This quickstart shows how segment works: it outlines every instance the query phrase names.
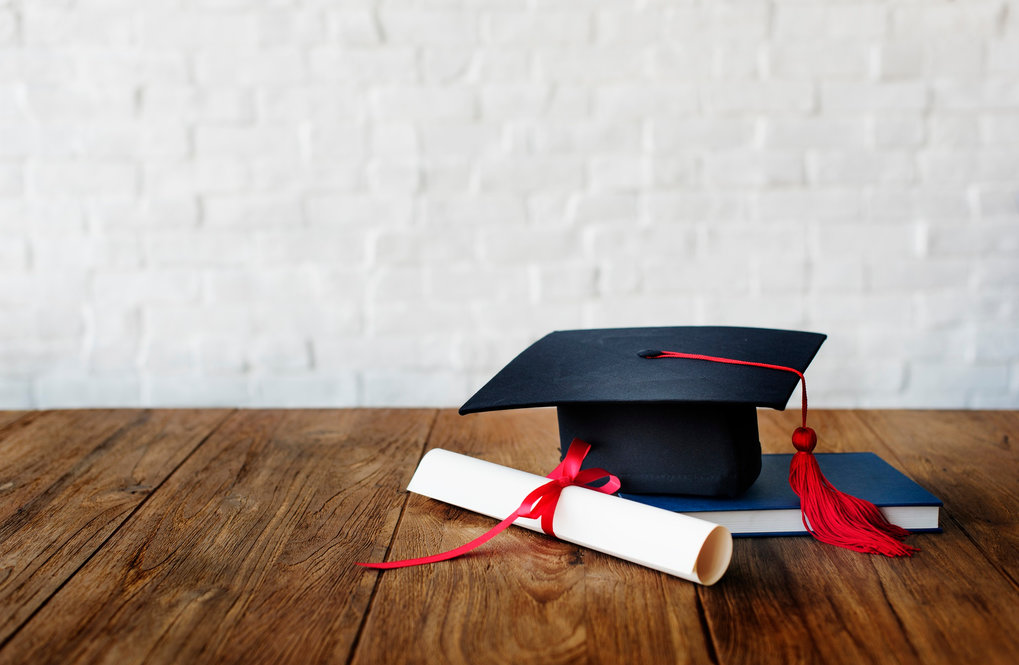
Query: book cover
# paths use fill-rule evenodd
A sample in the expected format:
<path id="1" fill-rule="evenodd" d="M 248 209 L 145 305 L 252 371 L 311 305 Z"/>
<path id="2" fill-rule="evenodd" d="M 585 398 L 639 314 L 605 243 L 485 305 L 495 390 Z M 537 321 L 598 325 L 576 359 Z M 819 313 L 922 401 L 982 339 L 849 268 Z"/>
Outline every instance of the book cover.
<path id="1" fill-rule="evenodd" d="M 762 469 L 759 478 L 747 492 L 737 498 L 724 498 L 689 496 L 619 494 L 623 498 L 690 515 L 726 526 L 734 535 L 747 536 L 782 535 L 802 535 L 807 533 L 802 523 L 799 508 L 799 499 L 789 486 L 788 477 L 792 454 L 767 454 L 762 456 Z M 881 509 L 889 521 L 911 531 L 937 532 L 939 513 L 942 502 L 925 489 L 873 453 L 820 453 L 815 455 L 823 473 L 835 487 L 844 492 L 872 502 Z"/>

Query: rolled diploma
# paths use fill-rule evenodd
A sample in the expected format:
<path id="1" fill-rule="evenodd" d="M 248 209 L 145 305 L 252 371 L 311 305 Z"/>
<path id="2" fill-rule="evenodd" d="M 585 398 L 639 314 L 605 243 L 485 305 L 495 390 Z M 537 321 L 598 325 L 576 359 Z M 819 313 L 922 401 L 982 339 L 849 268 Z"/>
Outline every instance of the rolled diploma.
<path id="1" fill-rule="evenodd" d="M 705 585 L 714 584 L 727 569 L 731 558 L 732 540 L 730 532 L 723 526 L 577 486 L 568 486 L 562 491 L 554 517 L 555 535 L 560 539 Z M 501 520 L 513 513 L 530 492 L 547 482 L 547 478 L 441 449 L 434 449 L 425 454 L 408 487 L 410 491 Z M 513 524 L 541 532 L 540 521 L 519 517 Z"/>

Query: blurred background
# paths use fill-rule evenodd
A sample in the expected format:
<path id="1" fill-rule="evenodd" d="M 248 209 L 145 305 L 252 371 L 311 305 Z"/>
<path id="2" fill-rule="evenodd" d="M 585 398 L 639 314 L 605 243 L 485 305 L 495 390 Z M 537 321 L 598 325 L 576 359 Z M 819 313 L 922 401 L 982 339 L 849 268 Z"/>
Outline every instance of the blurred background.
<path id="1" fill-rule="evenodd" d="M 0 408 L 215 405 L 263 406 L 458 405 L 527 344 L 554 329 L 609 326 L 730 324 L 806 329 L 830 335 L 809 373 L 813 404 L 852 407 L 1019 407 L 1019 2 L 855 1 L 417 0 L 0 0 Z"/>

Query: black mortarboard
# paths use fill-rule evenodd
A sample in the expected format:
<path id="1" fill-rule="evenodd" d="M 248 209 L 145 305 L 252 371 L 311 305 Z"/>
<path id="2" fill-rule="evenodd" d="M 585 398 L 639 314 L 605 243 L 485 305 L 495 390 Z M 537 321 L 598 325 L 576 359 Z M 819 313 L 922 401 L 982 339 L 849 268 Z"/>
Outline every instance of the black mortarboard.
<path id="1" fill-rule="evenodd" d="M 755 407 L 784 408 L 799 379 L 793 372 L 692 359 L 651 359 L 657 349 L 782 366 L 804 372 L 827 336 L 808 332 L 736 327 L 655 327 L 559 331 L 549 334 L 523 351 L 461 407 L 460 414 L 529 407 L 556 406 L 563 454 L 575 437 L 593 446 L 584 465 L 604 468 L 618 476 L 628 493 L 682 494 L 734 496 L 746 490 L 757 478 L 762 462 Z"/>

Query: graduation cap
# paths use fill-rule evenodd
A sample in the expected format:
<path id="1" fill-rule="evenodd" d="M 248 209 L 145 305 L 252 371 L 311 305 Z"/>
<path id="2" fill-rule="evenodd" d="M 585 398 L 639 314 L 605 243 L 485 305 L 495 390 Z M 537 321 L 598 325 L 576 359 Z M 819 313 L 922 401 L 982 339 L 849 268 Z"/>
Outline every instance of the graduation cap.
<path id="1" fill-rule="evenodd" d="M 556 405 L 562 454 L 576 437 L 592 445 L 587 462 L 615 473 L 628 493 L 736 496 L 750 487 L 762 469 L 756 410 L 758 405 L 783 410 L 799 379 L 793 374 L 754 367 L 691 360 L 651 361 L 648 352 L 663 349 L 784 365 L 804 371 L 827 336 L 810 332 L 731 327 L 657 327 L 558 331 L 545 336 L 523 351 L 461 407 L 460 414 L 497 410 Z"/>
<path id="2" fill-rule="evenodd" d="M 758 406 L 782 410 L 826 336 L 810 332 L 756 328 L 714 327 L 654 327 L 556 331 L 538 340 L 509 363 L 460 408 L 460 414 L 531 407 L 556 406 L 563 456 L 575 437 L 592 445 L 584 466 L 601 467 L 617 475 L 627 493 L 736 496 L 748 489 L 761 471 L 761 453 L 756 412 Z M 803 425 L 793 433 L 793 442 L 800 454 L 794 455 L 790 481 L 799 496 L 808 531 L 825 542 L 863 551 L 900 555 L 914 551 L 899 542 L 906 533 L 885 520 L 873 505 L 837 491 L 823 478 L 812 454 L 817 435 L 806 426 L 806 391 L 802 396 Z"/>

